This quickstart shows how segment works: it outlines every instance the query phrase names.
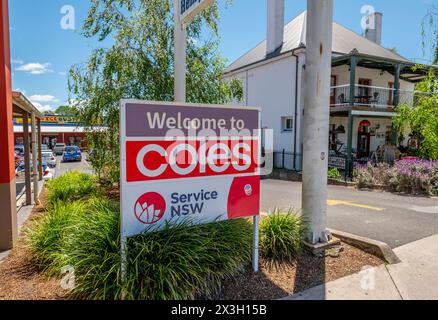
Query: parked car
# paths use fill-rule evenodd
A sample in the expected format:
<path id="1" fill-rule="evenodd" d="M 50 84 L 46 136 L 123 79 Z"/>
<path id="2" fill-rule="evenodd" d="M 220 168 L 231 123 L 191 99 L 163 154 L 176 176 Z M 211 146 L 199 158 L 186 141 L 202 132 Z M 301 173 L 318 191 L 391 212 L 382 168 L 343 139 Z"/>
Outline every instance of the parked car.
<path id="1" fill-rule="evenodd" d="M 18 163 L 22 161 L 23 161 L 24 158 L 23 155 L 22 155 L 17 151 L 15 151 L 14 158 L 16 163 Z"/>
<path id="2" fill-rule="evenodd" d="M 15 148 L 15 151 L 21 155 L 24 155 L 24 145 L 15 145 L 14 150 Z"/>
<path id="3" fill-rule="evenodd" d="M 65 162 L 73 161 L 77 161 L 81 162 L 82 160 L 82 153 L 79 147 L 75 146 L 66 146 L 64 150 L 62 161 Z"/>
<path id="4" fill-rule="evenodd" d="M 53 152 L 57 155 L 62 155 L 64 151 L 65 147 L 66 149 L 66 144 L 64 143 L 56 143 L 55 148 L 54 146 Z"/>
<path id="5" fill-rule="evenodd" d="M 41 147 L 42 152 L 49 150 L 50 150 L 47 144 L 42 144 Z"/>
<path id="6" fill-rule="evenodd" d="M 49 167 L 52 168 L 56 167 L 56 158 L 52 151 L 48 150 L 44 151 L 42 151 L 42 158 L 44 162 L 46 162 Z"/>
<path id="7" fill-rule="evenodd" d="M 54 172 L 45 161 L 44 163 L 43 161 L 42 166 L 43 176 L 43 180 L 50 180 L 54 178 Z M 25 171 L 25 166 L 24 162 L 18 165 L 15 170 L 17 176 L 21 173 Z M 32 162 L 31 165 L 31 170 L 33 169 Z"/>
<path id="8" fill-rule="evenodd" d="M 43 180 L 45 181 L 52 180 L 54 178 L 54 174 L 52 169 L 45 163 L 43 162 L 42 168 L 43 170 Z"/>

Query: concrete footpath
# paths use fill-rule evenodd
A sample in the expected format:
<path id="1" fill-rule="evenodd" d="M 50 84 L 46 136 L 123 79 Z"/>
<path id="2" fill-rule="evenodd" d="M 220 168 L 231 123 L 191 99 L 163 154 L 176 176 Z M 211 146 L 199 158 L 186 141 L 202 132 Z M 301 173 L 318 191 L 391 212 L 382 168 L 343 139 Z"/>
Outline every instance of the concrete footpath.
<path id="1" fill-rule="evenodd" d="M 380 299 L 391 300 L 438 300 L 438 234 L 430 237 L 417 241 L 408 244 L 394 249 L 395 254 L 399 257 L 402 262 L 398 264 L 390 265 L 384 265 L 374 268 L 369 268 L 355 274 L 310 289 L 286 298 L 283 300 L 343 300 L 347 299 L 356 300 L 376 300 Z"/>

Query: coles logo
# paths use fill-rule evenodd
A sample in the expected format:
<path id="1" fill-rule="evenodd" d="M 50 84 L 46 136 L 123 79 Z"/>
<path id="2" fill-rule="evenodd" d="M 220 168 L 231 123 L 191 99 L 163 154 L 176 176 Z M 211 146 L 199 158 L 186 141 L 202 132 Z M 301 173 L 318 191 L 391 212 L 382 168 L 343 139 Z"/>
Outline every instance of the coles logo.
<path id="1" fill-rule="evenodd" d="M 166 210 L 166 203 L 164 199 L 160 194 L 153 192 L 149 192 L 142 195 L 136 202 L 134 210 L 136 217 L 141 223 L 149 225 L 153 224 L 161 220 Z"/>
<path id="2" fill-rule="evenodd" d="M 239 140 L 199 141 L 126 141 L 126 178 L 127 182 L 133 182 L 168 179 L 188 178 L 225 175 L 249 174 L 258 172 L 258 165 L 254 159 L 257 159 L 257 140 L 245 139 Z"/>

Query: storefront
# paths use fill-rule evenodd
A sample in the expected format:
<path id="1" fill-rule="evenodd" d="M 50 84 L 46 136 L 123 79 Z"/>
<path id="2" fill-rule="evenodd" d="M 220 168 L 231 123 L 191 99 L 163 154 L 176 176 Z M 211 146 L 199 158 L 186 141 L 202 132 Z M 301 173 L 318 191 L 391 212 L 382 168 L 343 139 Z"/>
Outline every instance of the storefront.
<path id="1" fill-rule="evenodd" d="M 357 117 L 353 123 L 353 153 L 357 154 L 356 158 L 369 158 L 377 151 L 387 145 L 392 145 L 392 123 L 390 118 Z M 330 117 L 330 150 L 338 152 L 345 153 L 347 146 L 347 138 L 348 118 L 344 117 Z"/>
<path id="2" fill-rule="evenodd" d="M 57 143 L 64 143 L 68 145 L 75 145 L 85 149 L 86 145 L 86 135 L 83 128 L 76 117 L 69 116 L 65 116 L 50 115 L 43 117 L 41 122 L 42 138 L 42 142 L 52 148 Z M 23 127 L 21 119 L 14 119 L 14 133 L 15 145 L 22 145 L 24 140 L 23 133 Z"/>

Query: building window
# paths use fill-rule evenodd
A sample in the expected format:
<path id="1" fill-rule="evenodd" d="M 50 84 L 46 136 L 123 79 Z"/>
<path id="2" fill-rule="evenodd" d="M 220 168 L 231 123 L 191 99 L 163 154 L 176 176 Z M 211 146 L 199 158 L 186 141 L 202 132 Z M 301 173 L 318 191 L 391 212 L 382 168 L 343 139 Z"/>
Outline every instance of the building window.
<path id="1" fill-rule="evenodd" d="M 281 121 L 282 123 L 282 132 L 289 132 L 293 131 L 293 118 L 291 117 L 282 117 Z"/>

